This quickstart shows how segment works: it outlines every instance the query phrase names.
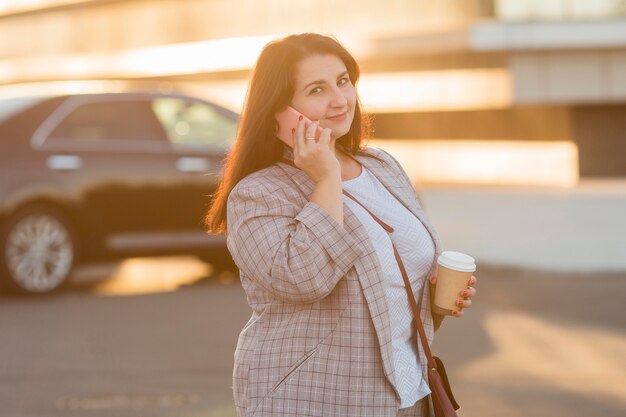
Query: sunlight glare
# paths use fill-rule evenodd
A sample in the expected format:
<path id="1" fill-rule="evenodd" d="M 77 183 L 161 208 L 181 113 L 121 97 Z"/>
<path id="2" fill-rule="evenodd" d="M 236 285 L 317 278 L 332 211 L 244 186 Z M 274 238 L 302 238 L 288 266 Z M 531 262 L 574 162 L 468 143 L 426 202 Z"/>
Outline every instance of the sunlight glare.
<path id="1" fill-rule="evenodd" d="M 5 14 L 14 13 L 25 12 L 25 11 L 41 9 L 45 7 L 53 7 L 87 2 L 89 0 L 2 0 L 0 3 L 0 16 Z"/>
<path id="2" fill-rule="evenodd" d="M 211 266 L 192 257 L 163 257 L 159 258 L 132 258 L 124 260 L 116 271 L 106 280 L 95 283 L 94 292 L 100 295 L 111 296 L 123 296 L 174 291 L 185 285 L 190 285 L 212 274 Z"/>
<path id="3" fill-rule="evenodd" d="M 16 80 L 21 81 L 55 79 L 61 80 L 71 78 L 137 78 L 225 71 L 246 70 L 253 66 L 263 46 L 275 36 L 254 36 L 246 37 L 228 38 L 133 49 L 125 51 L 89 53 L 53 56 L 51 57 L 41 56 L 22 58 L 0 62 L 0 83 L 10 83 Z"/>
<path id="4" fill-rule="evenodd" d="M 576 185 L 579 179 L 577 146 L 573 142 L 557 141 L 552 142 L 492 140 L 392 140 L 371 140 L 368 145 L 385 149 L 395 156 L 415 183 L 459 183 L 525 185 L 571 187 Z"/>
<path id="5" fill-rule="evenodd" d="M 509 71 L 505 69 L 464 69 L 462 70 L 449 70 L 381 73 L 363 74 L 359 84 L 359 93 L 366 111 L 372 113 L 443 110 L 494 108 L 503 108 L 512 105 L 513 87 Z"/>

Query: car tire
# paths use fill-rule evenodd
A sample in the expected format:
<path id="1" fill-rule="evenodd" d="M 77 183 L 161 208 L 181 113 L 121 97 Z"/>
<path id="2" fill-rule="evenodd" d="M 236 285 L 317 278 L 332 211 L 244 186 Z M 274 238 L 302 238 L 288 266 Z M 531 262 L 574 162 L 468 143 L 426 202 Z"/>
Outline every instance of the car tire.
<path id="1" fill-rule="evenodd" d="M 0 275 L 4 289 L 14 293 L 29 294 L 44 294 L 60 289 L 66 284 L 77 259 L 78 249 L 78 243 L 72 224 L 64 214 L 55 208 L 46 206 L 31 206 L 19 210 L 9 217 L 0 231 Z"/>

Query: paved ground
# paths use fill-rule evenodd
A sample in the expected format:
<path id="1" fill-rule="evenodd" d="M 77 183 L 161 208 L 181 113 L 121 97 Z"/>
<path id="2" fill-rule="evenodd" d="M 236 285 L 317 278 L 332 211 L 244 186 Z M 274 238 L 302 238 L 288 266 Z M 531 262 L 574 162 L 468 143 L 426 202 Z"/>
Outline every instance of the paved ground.
<path id="1" fill-rule="evenodd" d="M 238 333 L 250 314 L 239 284 L 228 276 L 210 277 L 202 265 L 188 259 L 129 260 L 117 268 L 104 267 L 82 275 L 77 284 L 64 293 L 37 299 L 0 298 L 0 414 L 4 417 L 92 416 L 121 417 L 129 416 L 234 417 L 230 388 L 232 355 Z M 620 302 L 626 289 L 626 274 L 563 274 L 484 268 L 478 272 L 480 291 L 473 308 L 462 319 L 447 319 L 437 336 L 433 349 L 445 359 L 464 417 L 566 417 L 577 416 L 620 417 L 626 415 L 626 317 Z"/>
<path id="2" fill-rule="evenodd" d="M 450 362 L 464 416 L 478 417 L 485 416 L 535 417 L 550 416 L 626 416 L 626 318 L 619 302 L 626 285 L 626 274 L 557 274 L 525 270 L 483 269 L 480 274 L 480 293 L 476 298 L 476 307 L 468 311 L 467 317 L 447 321 L 437 336 L 434 347 Z"/>

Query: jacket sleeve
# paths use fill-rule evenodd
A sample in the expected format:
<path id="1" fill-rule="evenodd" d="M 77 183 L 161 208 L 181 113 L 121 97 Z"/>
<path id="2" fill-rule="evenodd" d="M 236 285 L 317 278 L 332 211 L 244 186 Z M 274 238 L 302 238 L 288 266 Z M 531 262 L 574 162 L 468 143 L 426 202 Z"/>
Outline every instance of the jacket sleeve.
<path id="1" fill-rule="evenodd" d="M 355 240 L 329 213 L 313 202 L 308 202 L 302 207 L 295 204 L 282 191 L 266 190 L 256 184 L 249 184 L 242 187 L 236 186 L 229 196 L 227 204 L 227 245 L 237 266 L 258 285 L 280 300 L 287 303 L 309 303 L 317 301 L 329 295 L 337 283 L 348 271 L 362 253 Z"/>

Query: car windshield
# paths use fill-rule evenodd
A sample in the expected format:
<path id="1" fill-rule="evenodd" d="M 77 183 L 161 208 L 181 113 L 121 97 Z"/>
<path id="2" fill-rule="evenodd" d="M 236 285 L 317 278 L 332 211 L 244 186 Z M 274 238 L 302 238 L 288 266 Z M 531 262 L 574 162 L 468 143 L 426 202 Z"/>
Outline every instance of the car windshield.
<path id="1" fill-rule="evenodd" d="M 0 99 L 0 121 L 5 119 L 22 110 L 32 106 L 37 103 L 45 99 L 45 97 L 20 97 L 18 98 Z"/>

